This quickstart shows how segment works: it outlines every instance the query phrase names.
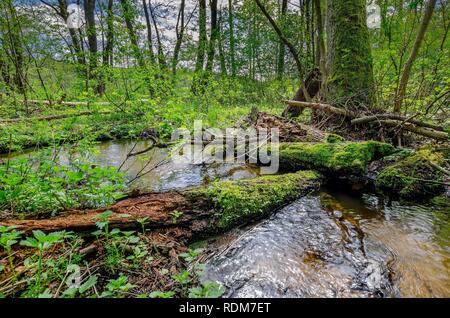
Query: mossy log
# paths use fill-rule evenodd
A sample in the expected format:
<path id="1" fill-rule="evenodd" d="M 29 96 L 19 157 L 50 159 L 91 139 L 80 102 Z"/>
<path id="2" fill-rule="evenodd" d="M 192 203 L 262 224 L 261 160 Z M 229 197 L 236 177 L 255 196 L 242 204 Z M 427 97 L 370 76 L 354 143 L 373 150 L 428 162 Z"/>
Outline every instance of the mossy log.
<path id="1" fill-rule="evenodd" d="M 441 167 L 444 163 L 444 155 L 439 152 L 434 152 L 429 149 L 423 149 L 416 151 L 411 151 L 405 150 L 384 158 L 378 162 L 374 163 L 375 178 L 374 179 L 375 185 L 378 189 L 398 194 L 401 198 L 414 199 L 430 196 L 434 196 L 445 191 L 447 185 L 446 181 L 448 177 L 444 172 L 446 170 L 436 167 Z"/>
<path id="2" fill-rule="evenodd" d="M 342 176 L 345 175 L 361 175 L 365 174 L 370 163 L 394 152 L 394 147 L 389 144 L 373 141 L 365 141 L 363 142 L 349 142 L 315 143 L 288 143 L 280 145 L 280 166 L 283 170 L 294 171 L 302 169 L 311 169 L 316 170 L 328 175 Z M 333 136 L 332 140 L 340 141 L 339 139 Z"/>
<path id="3" fill-rule="evenodd" d="M 113 211 L 113 215 L 109 217 L 110 227 L 127 228 L 140 227 L 139 219 L 147 218 L 146 227 L 154 229 L 172 227 L 188 228 L 192 233 L 208 234 L 224 231 L 234 226 L 257 220 L 269 214 L 273 211 L 316 189 L 320 186 L 320 174 L 310 171 L 299 171 L 294 173 L 266 176 L 248 180 L 228 181 L 218 181 L 206 186 L 198 187 L 183 191 L 174 191 L 162 193 L 153 193 L 123 200 L 107 208 L 85 211 L 71 211 L 54 218 L 38 220 L 13 220 L 0 222 L 0 226 L 16 226 L 21 230 L 28 231 L 39 229 L 46 231 L 52 231 L 64 229 L 68 230 L 87 231 L 95 229 L 99 216 L 107 210 Z"/>

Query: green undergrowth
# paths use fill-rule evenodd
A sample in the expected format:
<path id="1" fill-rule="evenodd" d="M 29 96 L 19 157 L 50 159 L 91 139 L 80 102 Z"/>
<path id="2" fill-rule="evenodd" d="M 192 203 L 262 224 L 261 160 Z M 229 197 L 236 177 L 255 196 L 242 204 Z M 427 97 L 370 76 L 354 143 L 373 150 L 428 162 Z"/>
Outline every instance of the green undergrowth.
<path id="1" fill-rule="evenodd" d="M 314 189 L 318 186 L 320 177 L 318 173 L 311 171 L 297 171 L 299 172 L 280 175 L 275 175 L 265 176 L 249 180 L 227 181 L 219 181 L 212 184 L 205 190 L 200 190 L 205 192 L 207 197 L 212 201 L 216 213 L 217 221 L 217 227 L 221 230 L 229 229 L 234 225 L 248 221 L 258 219 L 268 214 L 272 211 L 292 201 Z"/>
<path id="2" fill-rule="evenodd" d="M 280 167 L 286 170 L 293 171 L 303 169 L 312 169 L 329 174 L 333 173 L 359 175 L 364 174 L 366 171 L 369 163 L 390 154 L 394 151 L 394 147 L 388 144 L 374 141 L 366 141 L 362 142 L 344 142 L 322 143 L 299 143 L 281 144 L 280 149 Z"/>

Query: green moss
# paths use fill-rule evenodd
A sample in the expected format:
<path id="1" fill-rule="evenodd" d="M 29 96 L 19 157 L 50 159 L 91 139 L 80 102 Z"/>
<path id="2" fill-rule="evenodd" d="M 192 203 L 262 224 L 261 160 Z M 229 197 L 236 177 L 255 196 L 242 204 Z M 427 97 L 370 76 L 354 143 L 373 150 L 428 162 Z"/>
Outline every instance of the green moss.
<path id="1" fill-rule="evenodd" d="M 335 105 L 343 107 L 359 107 L 362 105 L 372 105 L 375 98 L 373 91 L 374 80 L 373 75 L 373 66 L 371 52 L 369 31 L 366 22 L 366 0 L 341 0 L 339 1 L 328 1 L 328 5 L 327 18 L 329 22 L 328 38 L 329 52 L 328 60 L 330 65 L 329 76 L 327 80 L 327 84 L 328 90 L 327 99 Z"/>
<path id="2" fill-rule="evenodd" d="M 444 186 L 439 182 L 443 182 L 444 176 L 442 172 L 430 166 L 429 161 L 433 162 L 437 164 L 442 164 L 444 160 L 442 154 L 434 152 L 428 149 L 423 149 L 412 153 L 401 160 L 387 166 L 380 171 L 377 176 L 375 182 L 376 187 L 382 190 L 398 193 L 402 198 L 413 198 L 422 197 L 430 195 L 434 195 L 444 190 Z"/>
<path id="3" fill-rule="evenodd" d="M 331 133 L 327 135 L 326 140 L 329 143 L 340 143 L 345 141 L 345 140 L 342 136 L 335 134 Z"/>
<path id="4" fill-rule="evenodd" d="M 443 207 L 450 208 L 450 201 L 449 197 L 448 197 L 444 195 L 434 196 L 430 201 L 431 203 L 439 207 Z"/>
<path id="5" fill-rule="evenodd" d="M 394 149 L 391 145 L 374 141 L 368 141 L 366 142 L 319 143 L 300 143 L 282 144 L 280 147 L 280 167 L 287 170 L 313 169 L 326 173 L 344 173 L 356 175 L 360 175 L 365 173 L 370 162 L 381 158 L 392 153 Z"/>
<path id="6" fill-rule="evenodd" d="M 249 180 L 227 181 L 219 181 L 212 184 L 202 191 L 212 203 L 217 217 L 217 227 L 222 230 L 228 229 L 234 225 L 261 218 L 276 209 L 294 200 L 312 190 L 318 187 L 319 175 L 312 171 L 300 171 L 295 173 L 265 176 Z"/>

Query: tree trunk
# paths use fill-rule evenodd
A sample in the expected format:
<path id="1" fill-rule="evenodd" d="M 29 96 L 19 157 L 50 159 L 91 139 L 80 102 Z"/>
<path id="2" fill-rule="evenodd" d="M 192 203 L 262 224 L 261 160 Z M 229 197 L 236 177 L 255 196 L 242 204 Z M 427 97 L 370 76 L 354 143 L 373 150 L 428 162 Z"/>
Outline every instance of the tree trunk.
<path id="1" fill-rule="evenodd" d="M 409 57 L 404 67 L 398 90 L 396 96 L 394 107 L 394 112 L 399 113 L 404 99 L 409 78 L 412 67 L 415 60 L 417 56 L 424 38 L 425 33 L 427 29 L 433 13 L 436 2 L 436 0 L 429 0 L 426 6 L 425 11 L 418 34 L 417 35 L 413 48 Z"/>
<path id="2" fill-rule="evenodd" d="M 113 66 L 113 56 L 114 34 L 114 27 L 113 6 L 113 0 L 108 0 L 106 24 L 107 24 L 106 42 L 105 51 L 103 57 L 103 64 L 106 65 Z"/>
<path id="3" fill-rule="evenodd" d="M 283 78 L 284 71 L 285 57 L 285 46 L 284 42 L 280 39 L 279 42 L 278 51 L 277 72 L 277 79 L 281 81 Z M 281 27 L 281 29 L 283 29 L 284 21 L 287 10 L 287 0 L 282 0 L 280 15 L 279 20 L 279 24 Z"/>
<path id="4" fill-rule="evenodd" d="M 157 42 L 157 52 L 158 62 L 160 66 L 160 68 L 166 68 L 166 62 L 161 39 L 156 19 L 154 14 L 154 10 L 150 3 L 150 15 L 152 19 L 155 30 Z"/>
<path id="5" fill-rule="evenodd" d="M 151 21 L 148 7 L 147 2 L 147 0 L 142 0 L 142 4 L 143 6 L 146 24 L 147 30 L 147 40 L 149 51 L 149 55 L 151 63 L 154 64 L 155 62 L 155 56 L 153 50 L 152 32 Z"/>
<path id="6" fill-rule="evenodd" d="M 206 70 L 208 74 L 212 73 L 214 61 L 215 51 L 216 42 L 218 38 L 219 30 L 218 31 L 217 14 L 217 1 L 219 0 L 210 0 L 211 11 L 210 24 L 210 38 L 208 51 L 207 60 Z"/>
<path id="7" fill-rule="evenodd" d="M 235 51 L 235 47 L 234 28 L 233 7 L 232 0 L 228 0 L 228 14 L 229 34 L 230 55 L 231 73 L 232 77 L 236 77 L 236 70 Z"/>
<path id="8" fill-rule="evenodd" d="M 84 5 L 86 25 L 86 30 L 88 42 L 89 50 L 89 70 L 88 74 L 89 79 L 92 79 L 97 81 L 95 88 L 95 92 L 98 94 L 103 94 L 105 89 L 101 74 L 99 74 L 98 65 L 98 52 L 97 35 L 95 17 L 95 0 L 85 0 Z"/>
<path id="9" fill-rule="evenodd" d="M 328 47 L 328 67 L 329 71 L 327 83 L 327 101 L 332 104 L 358 109 L 372 106 L 374 102 L 374 83 L 371 51 L 368 28 L 366 22 L 366 0 L 328 0 L 327 23 Z"/>
<path id="10" fill-rule="evenodd" d="M 135 58 L 138 64 L 141 68 L 145 66 L 145 63 L 141 52 L 138 43 L 138 37 L 135 30 L 134 25 L 134 14 L 133 9 L 130 4 L 128 0 L 120 0 L 122 8 L 124 18 L 127 30 L 130 40 L 132 46 L 132 50 Z"/>
<path id="11" fill-rule="evenodd" d="M 176 31 L 176 38 L 177 38 L 174 50 L 172 62 L 172 72 L 175 76 L 178 62 L 179 54 L 180 51 L 185 29 L 185 21 L 184 23 L 185 17 L 185 0 L 181 0 L 181 2 L 177 20 Z"/>
<path id="12" fill-rule="evenodd" d="M 76 29 L 68 27 L 69 34 L 72 42 L 71 45 L 72 49 L 75 54 L 75 60 L 81 65 L 85 65 L 85 62 L 84 53 L 80 44 L 81 40 L 78 35 L 76 31 Z M 67 23 L 69 17 L 67 0 L 58 0 L 59 11 L 57 12 L 63 20 Z"/>
<path id="13" fill-rule="evenodd" d="M 206 44 L 207 40 L 206 29 L 206 0 L 199 0 L 199 22 L 198 20 L 199 28 L 199 36 L 196 61 L 195 70 L 196 73 L 203 70 L 205 56 Z"/>

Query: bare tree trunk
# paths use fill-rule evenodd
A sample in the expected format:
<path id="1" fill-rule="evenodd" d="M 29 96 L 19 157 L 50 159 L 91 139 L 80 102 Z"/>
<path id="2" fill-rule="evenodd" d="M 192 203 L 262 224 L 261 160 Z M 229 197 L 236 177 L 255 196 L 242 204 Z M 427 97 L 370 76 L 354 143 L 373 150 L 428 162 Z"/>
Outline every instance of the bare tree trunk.
<path id="1" fill-rule="evenodd" d="M 196 73 L 202 70 L 203 70 L 205 55 L 207 38 L 206 31 L 206 0 L 199 0 L 199 22 L 198 20 L 199 28 L 199 36 L 196 61 L 195 70 Z"/>
<path id="2" fill-rule="evenodd" d="M 218 28 L 217 17 L 217 4 L 218 0 L 210 0 L 211 11 L 210 32 L 210 38 L 207 58 L 207 62 L 206 69 L 207 73 L 212 73 L 214 61 L 215 51 L 215 47 L 219 32 Z"/>
<path id="3" fill-rule="evenodd" d="M 323 90 L 326 90 L 326 80 L 327 76 L 326 63 L 326 52 L 324 40 L 324 32 L 322 16 L 320 2 L 320 0 L 314 0 L 315 9 L 316 13 L 317 27 L 317 31 L 319 59 L 318 58 L 319 65 L 322 81 L 321 81 Z"/>
<path id="4" fill-rule="evenodd" d="M 304 70 L 300 61 L 298 51 L 294 46 L 285 36 L 274 20 L 267 11 L 263 4 L 262 4 L 260 0 L 255 0 L 258 6 L 261 10 L 264 15 L 268 20 L 279 37 L 285 44 L 288 48 L 296 64 L 297 70 L 301 83 L 300 88 L 306 100 L 310 102 L 311 98 L 306 88 L 305 83 L 303 79 L 304 75 Z"/>
<path id="5" fill-rule="evenodd" d="M 279 43 L 278 51 L 277 72 L 277 77 L 280 82 L 283 78 L 284 71 L 285 57 L 285 44 L 280 38 Z M 287 0 L 282 0 L 281 9 L 279 19 L 279 24 L 283 30 L 283 27 L 284 21 L 287 10 Z"/>
<path id="6" fill-rule="evenodd" d="M 394 107 L 394 112 L 399 114 L 404 99 L 409 78 L 412 67 L 415 60 L 417 56 L 424 38 L 427 29 L 433 13 L 436 2 L 436 0 L 429 0 L 425 8 L 425 12 L 421 23 L 420 28 L 410 55 L 404 67 L 398 90 L 396 96 Z"/>
<path id="7" fill-rule="evenodd" d="M 150 14 L 153 21 L 153 23 L 155 30 L 157 41 L 158 47 L 157 45 L 157 49 L 158 55 L 157 53 L 158 59 L 158 61 L 161 68 L 165 68 L 167 66 L 166 63 L 164 52 L 157 23 L 154 12 L 150 2 Z"/>
<path id="8" fill-rule="evenodd" d="M 145 63 L 141 52 L 138 43 L 138 37 L 135 30 L 134 25 L 134 14 L 133 9 L 130 4 L 128 0 L 120 0 L 122 8 L 124 18 L 126 26 L 129 36 L 132 47 L 133 53 L 136 60 L 141 68 L 145 66 Z"/>
<path id="9" fill-rule="evenodd" d="M 218 30 L 219 30 L 218 43 L 219 57 L 221 73 L 222 76 L 227 76 L 227 69 L 226 65 L 225 56 L 223 48 L 223 34 L 222 23 L 223 21 L 222 10 L 223 9 L 219 10 L 219 16 L 218 25 L 219 23 Z"/>
<path id="10" fill-rule="evenodd" d="M 84 5 L 86 25 L 86 31 L 88 40 L 89 52 L 89 69 L 88 76 L 89 78 L 97 81 L 95 91 L 98 94 L 103 94 L 105 89 L 102 77 L 98 69 L 98 52 L 97 35 L 95 19 L 95 0 L 84 0 Z"/>
<path id="11" fill-rule="evenodd" d="M 231 73 L 232 77 L 236 77 L 236 72 L 235 49 L 234 26 L 233 9 L 233 5 L 232 0 L 228 0 L 228 14 L 229 34 L 230 55 Z"/>
<path id="12" fill-rule="evenodd" d="M 105 51 L 103 57 L 103 64 L 106 65 L 113 66 L 113 57 L 114 35 L 114 27 L 113 6 L 113 1 L 115 0 L 108 0 L 107 12 L 106 25 L 107 23 L 106 42 Z"/>
<path id="13" fill-rule="evenodd" d="M 153 50 L 152 31 L 151 21 L 148 7 L 147 2 L 147 0 L 142 0 L 142 4 L 143 6 L 146 23 L 147 31 L 147 41 L 149 50 L 149 54 L 152 65 L 153 64 L 155 63 L 155 56 Z"/>
<path id="14" fill-rule="evenodd" d="M 172 72 L 175 76 L 176 72 L 176 68 L 178 63 L 179 53 L 180 51 L 185 29 L 185 0 L 181 0 L 181 2 L 177 20 L 176 31 L 176 38 L 177 38 L 174 50 L 172 62 Z"/>

